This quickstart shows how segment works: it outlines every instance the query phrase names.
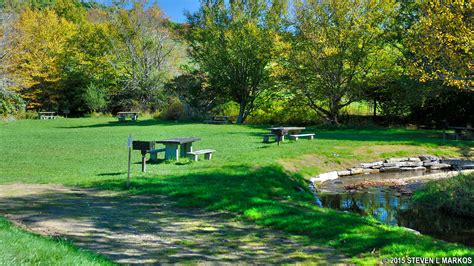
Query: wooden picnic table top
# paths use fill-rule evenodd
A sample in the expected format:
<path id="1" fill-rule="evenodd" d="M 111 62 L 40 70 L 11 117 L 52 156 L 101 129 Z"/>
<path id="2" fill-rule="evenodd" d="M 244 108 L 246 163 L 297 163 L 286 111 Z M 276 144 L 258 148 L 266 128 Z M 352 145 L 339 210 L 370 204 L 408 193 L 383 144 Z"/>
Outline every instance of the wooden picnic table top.
<path id="1" fill-rule="evenodd" d="M 116 114 L 139 114 L 139 112 L 119 112 Z"/>
<path id="2" fill-rule="evenodd" d="M 303 127 L 274 127 L 272 128 L 267 128 L 270 130 L 283 130 L 287 131 L 298 130 L 303 130 L 307 128 Z"/>
<path id="3" fill-rule="evenodd" d="M 162 140 L 156 141 L 156 143 L 167 144 L 171 143 L 172 144 L 183 144 L 195 142 L 200 140 L 200 138 L 190 137 L 179 137 L 177 138 L 173 138 Z"/>

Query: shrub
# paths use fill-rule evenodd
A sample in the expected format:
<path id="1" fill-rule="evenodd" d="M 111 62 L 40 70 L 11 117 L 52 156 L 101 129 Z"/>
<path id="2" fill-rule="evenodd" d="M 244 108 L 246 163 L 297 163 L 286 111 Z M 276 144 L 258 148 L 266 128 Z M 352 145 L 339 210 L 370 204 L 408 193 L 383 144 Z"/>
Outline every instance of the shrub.
<path id="1" fill-rule="evenodd" d="M 23 111 L 25 110 L 18 112 L 14 115 L 4 114 L 1 116 L 0 117 L 3 121 L 12 121 L 16 120 L 33 119 L 37 119 L 38 117 L 38 113 L 35 111 Z"/>
<path id="2" fill-rule="evenodd" d="M 112 114 L 110 113 L 95 112 L 91 112 L 91 113 L 85 115 L 85 117 L 95 118 L 106 117 L 112 117 Z"/>
<path id="3" fill-rule="evenodd" d="M 214 108 L 211 111 L 212 114 L 217 115 L 221 115 L 228 116 L 233 120 L 235 121 L 238 116 L 239 112 L 239 105 L 236 103 L 232 101 L 230 101 L 223 104 L 218 105 Z"/>
<path id="4" fill-rule="evenodd" d="M 163 112 L 161 112 L 160 116 L 162 119 L 169 120 L 177 120 L 183 118 L 184 118 L 184 107 L 182 103 L 180 102 L 178 98 L 170 98 L 169 101 L 168 105 Z"/>
<path id="5" fill-rule="evenodd" d="M 247 122 L 255 124 L 289 125 L 304 125 L 317 123 L 322 121 L 320 116 L 310 109 L 304 104 L 301 104 L 293 99 L 283 99 L 276 101 L 270 101 L 253 112 L 248 119 Z"/>
<path id="6" fill-rule="evenodd" d="M 21 97 L 19 95 L 12 91 L 0 87 L 0 115 L 4 116 L 11 115 L 15 115 L 25 110 L 25 103 Z"/>
<path id="7" fill-rule="evenodd" d="M 94 112 L 103 110 L 107 105 L 107 95 L 104 89 L 103 89 L 92 83 L 87 86 L 84 96 L 84 100 L 89 108 Z"/>
<path id="8" fill-rule="evenodd" d="M 158 111 L 153 112 L 151 115 L 153 119 L 160 119 L 162 116 L 161 112 L 157 110 Z"/>

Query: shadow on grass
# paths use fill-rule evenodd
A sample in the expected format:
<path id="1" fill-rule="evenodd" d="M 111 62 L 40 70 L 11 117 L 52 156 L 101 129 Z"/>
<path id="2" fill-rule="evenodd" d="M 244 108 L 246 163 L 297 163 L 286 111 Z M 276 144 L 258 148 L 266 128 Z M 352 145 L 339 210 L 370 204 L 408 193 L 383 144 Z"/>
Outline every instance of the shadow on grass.
<path id="1" fill-rule="evenodd" d="M 349 262 L 346 257 L 336 254 L 333 249 L 316 246 L 304 246 L 301 241 L 295 241 L 294 237 L 278 231 L 266 229 L 252 224 L 235 221 L 235 214 L 219 211 L 204 211 L 194 208 L 178 208 L 169 198 L 158 195 L 141 195 L 107 191 L 78 189 L 32 185 L 18 195 L 13 195 L 0 190 L 0 214 L 4 214 L 36 231 L 52 234 L 71 240 L 77 246 L 100 253 L 117 262 L 127 264 L 186 263 L 220 262 L 231 263 L 291 264 L 320 262 L 321 264 Z"/>
<path id="2" fill-rule="evenodd" d="M 98 176 L 117 176 L 127 173 L 125 172 L 112 172 L 110 173 L 102 173 L 96 175 Z"/>
<path id="3" fill-rule="evenodd" d="M 67 129 L 90 128 L 113 127 L 120 127 L 137 126 L 141 127 L 142 126 L 175 126 L 178 124 L 200 124 L 199 122 L 185 121 L 169 121 L 163 120 L 147 119 L 145 120 L 141 120 L 133 122 L 133 121 L 122 122 L 114 121 L 110 121 L 106 123 L 101 123 L 89 125 L 80 126 L 58 127 L 57 128 Z"/>
<path id="4" fill-rule="evenodd" d="M 473 250 L 460 245 L 450 244 L 427 237 L 418 236 L 399 228 L 382 225 L 373 219 L 347 213 L 316 207 L 313 203 L 313 198 L 310 192 L 306 189 L 306 184 L 300 177 L 287 175 L 279 166 L 270 166 L 257 169 L 245 166 L 224 167 L 218 171 L 211 171 L 198 174 L 193 174 L 160 178 L 133 178 L 131 194 L 144 194 L 163 195 L 171 198 L 181 207 L 197 207 L 212 211 L 226 211 L 248 220 L 252 220 L 258 224 L 282 230 L 289 233 L 306 237 L 307 244 L 328 245 L 337 249 L 350 256 L 371 256 L 379 254 L 395 256 L 445 256 L 474 255 Z M 120 182 L 96 183 L 94 187 L 118 190 L 124 189 L 124 184 Z"/>

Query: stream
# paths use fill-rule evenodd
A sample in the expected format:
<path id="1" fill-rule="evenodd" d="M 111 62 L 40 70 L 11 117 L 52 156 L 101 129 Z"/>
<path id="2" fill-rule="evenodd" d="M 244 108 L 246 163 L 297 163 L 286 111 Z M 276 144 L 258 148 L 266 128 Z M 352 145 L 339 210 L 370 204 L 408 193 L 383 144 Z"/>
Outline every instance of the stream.
<path id="1" fill-rule="evenodd" d="M 415 180 L 409 183 L 403 184 L 396 180 L 406 177 L 422 176 L 426 174 L 431 174 L 437 172 L 415 171 L 384 173 L 344 177 L 325 182 L 318 186 L 317 196 L 317 203 L 322 206 L 343 211 L 347 211 L 363 215 L 370 215 L 381 222 L 386 224 L 402 226 L 415 230 L 425 235 L 429 235 L 435 238 L 449 242 L 460 243 L 469 246 L 474 247 L 474 221 L 470 219 L 451 216 L 443 213 L 425 208 L 416 208 L 411 205 L 411 195 L 413 191 L 423 186 L 423 182 Z M 385 182 L 389 185 L 380 183 Z"/>

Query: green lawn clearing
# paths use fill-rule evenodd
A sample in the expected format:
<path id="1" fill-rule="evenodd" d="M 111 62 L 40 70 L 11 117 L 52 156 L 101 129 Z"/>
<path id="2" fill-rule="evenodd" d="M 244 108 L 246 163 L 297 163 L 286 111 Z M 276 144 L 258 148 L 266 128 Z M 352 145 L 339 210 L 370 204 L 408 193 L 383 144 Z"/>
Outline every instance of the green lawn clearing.
<path id="1" fill-rule="evenodd" d="M 194 144 L 194 149 L 209 148 L 217 150 L 212 161 L 193 162 L 186 160 L 149 165 L 147 174 L 140 173 L 140 154 L 136 150 L 133 154 L 131 194 L 155 194 L 166 195 L 183 207 L 197 207 L 208 210 L 229 211 L 239 218 L 281 230 L 286 233 L 304 236 L 306 243 L 330 246 L 360 262 L 380 262 L 380 257 L 415 256 L 419 257 L 474 256 L 474 250 L 460 245 L 450 244 L 424 236 L 418 236 L 396 227 L 382 225 L 373 219 L 317 207 L 313 203 L 305 178 L 325 171 L 343 169 L 356 163 L 394 156 L 405 156 L 425 154 L 454 157 L 472 157 L 473 142 L 445 141 L 439 138 L 440 132 L 394 128 L 308 128 L 309 132 L 317 133 L 314 140 L 287 141 L 280 145 L 262 143 L 261 134 L 265 132 L 266 126 L 232 125 L 211 125 L 196 123 L 181 123 L 146 120 L 135 123 L 118 123 L 112 118 L 90 118 L 85 119 L 30 120 L 20 121 L 0 125 L 0 136 L 2 140 L 0 155 L 0 183 L 58 183 L 67 185 L 118 190 L 124 189 L 127 166 L 127 138 L 130 133 L 137 140 L 158 140 L 163 138 L 192 136 L 202 138 Z"/>

